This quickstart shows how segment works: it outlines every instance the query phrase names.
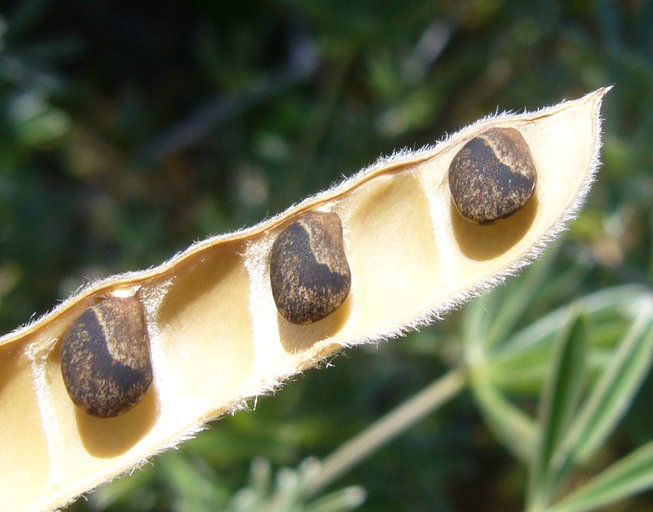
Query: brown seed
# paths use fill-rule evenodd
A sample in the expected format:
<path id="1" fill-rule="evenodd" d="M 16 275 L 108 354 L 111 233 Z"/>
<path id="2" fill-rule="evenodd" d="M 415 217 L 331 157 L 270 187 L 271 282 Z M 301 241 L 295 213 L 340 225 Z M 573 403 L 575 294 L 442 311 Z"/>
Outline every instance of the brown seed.
<path id="1" fill-rule="evenodd" d="M 152 381 L 152 371 L 148 336 L 141 303 L 136 297 L 121 298 L 110 297 L 89 308 L 71 325 L 62 338 L 60 354 L 61 370 L 65 386 L 72 401 L 88 414 L 100 417 L 113 417 L 129 410 L 144 397 Z"/>
<path id="2" fill-rule="evenodd" d="M 469 221 L 481 224 L 489 224 L 498 219 L 507 217 L 526 204 L 532 198 L 536 185 L 537 175 L 529 147 L 519 131 L 512 128 L 495 128 L 484 132 L 467 143 L 454 157 L 449 168 L 449 186 L 455 206 L 463 217 Z"/>
<path id="3" fill-rule="evenodd" d="M 351 276 L 343 246 L 343 232 L 340 219 L 337 214 L 314 211 L 307 213 L 280 233 L 273 245 L 270 255 L 270 274 L 273 297 L 279 312 L 285 319 L 294 324 L 309 324 L 323 319 L 339 308 L 345 300 L 350 290 Z"/>

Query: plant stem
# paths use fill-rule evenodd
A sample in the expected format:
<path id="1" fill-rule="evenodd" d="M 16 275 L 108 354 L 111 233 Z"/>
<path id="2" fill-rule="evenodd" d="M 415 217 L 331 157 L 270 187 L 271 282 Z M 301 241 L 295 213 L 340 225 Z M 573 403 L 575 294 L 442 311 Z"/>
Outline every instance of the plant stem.
<path id="1" fill-rule="evenodd" d="M 326 487 L 394 438 L 425 416 L 432 412 L 458 394 L 465 387 L 466 377 L 462 370 L 452 370 L 388 413 L 362 432 L 342 445 L 323 460 L 319 471 L 306 487 L 305 492 L 306 496 L 314 495 Z"/>

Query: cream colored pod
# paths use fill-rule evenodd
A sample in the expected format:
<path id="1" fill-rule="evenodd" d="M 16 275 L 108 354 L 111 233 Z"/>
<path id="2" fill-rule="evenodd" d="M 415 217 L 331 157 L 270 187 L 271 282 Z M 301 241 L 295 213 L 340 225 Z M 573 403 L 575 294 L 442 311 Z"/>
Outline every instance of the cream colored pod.
<path id="1" fill-rule="evenodd" d="M 0 494 L 4 511 L 29 512 L 57 509 L 99 485 L 138 466 L 153 455 L 175 445 L 202 429 L 206 422 L 246 407 L 249 400 L 278 388 L 287 379 L 348 347 L 395 337 L 436 320 L 470 298 L 487 290 L 529 262 L 561 230 L 582 204 L 597 169 L 600 144 L 600 106 L 607 89 L 600 89 L 581 98 L 529 113 L 497 115 L 480 120 L 436 144 L 416 151 L 404 150 L 377 161 L 346 180 L 250 228 L 202 240 L 154 268 L 110 277 L 85 287 L 44 316 L 0 338 Z"/>

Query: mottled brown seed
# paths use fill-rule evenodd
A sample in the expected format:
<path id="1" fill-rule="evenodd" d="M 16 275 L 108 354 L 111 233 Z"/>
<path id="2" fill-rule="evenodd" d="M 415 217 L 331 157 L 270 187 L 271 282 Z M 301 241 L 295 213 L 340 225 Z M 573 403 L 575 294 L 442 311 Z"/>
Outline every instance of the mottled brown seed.
<path id="1" fill-rule="evenodd" d="M 449 185 L 454 204 L 462 216 L 469 221 L 481 224 L 488 224 L 511 215 L 517 210 L 527 204 L 533 195 L 536 185 L 537 175 L 529 147 L 519 131 L 512 128 L 495 128 L 484 132 L 470 141 L 456 154 L 449 167 Z"/>
<path id="2" fill-rule="evenodd" d="M 152 381 L 152 371 L 148 336 L 141 303 L 136 297 L 121 298 L 109 297 L 85 311 L 68 329 L 61 340 L 60 357 L 62 376 L 70 398 L 77 406 L 90 415 L 101 417 L 113 417 L 129 410 L 144 397 Z"/>
<path id="3" fill-rule="evenodd" d="M 307 213 L 280 233 L 273 245 L 270 255 L 270 274 L 273 297 L 279 312 L 285 319 L 294 324 L 309 324 L 323 319 L 339 308 L 345 300 L 350 290 L 351 280 L 350 269 L 343 249 L 343 232 L 340 219 L 336 213 L 316 212 Z"/>

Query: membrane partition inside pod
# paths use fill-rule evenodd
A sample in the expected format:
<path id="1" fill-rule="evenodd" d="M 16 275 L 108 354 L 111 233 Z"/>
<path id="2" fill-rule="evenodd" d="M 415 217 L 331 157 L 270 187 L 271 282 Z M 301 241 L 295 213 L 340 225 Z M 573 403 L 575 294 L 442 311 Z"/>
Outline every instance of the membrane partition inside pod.
<path id="1" fill-rule="evenodd" d="M 580 208 L 598 167 L 600 142 L 600 104 L 608 89 L 600 89 L 581 98 L 530 113 L 488 116 L 434 145 L 415 151 L 402 150 L 380 160 L 332 188 L 320 193 L 251 228 L 203 240 L 153 269 L 114 276 L 87 286 L 46 315 L 0 338 L 0 466 L 0 491 L 6 511 L 44 511 L 63 506 L 81 494 L 143 463 L 146 459 L 190 437 L 208 421 L 242 408 L 248 399 L 275 389 L 286 379 L 349 346 L 386 339 L 434 321 L 469 298 L 489 289 L 534 258 Z"/>

